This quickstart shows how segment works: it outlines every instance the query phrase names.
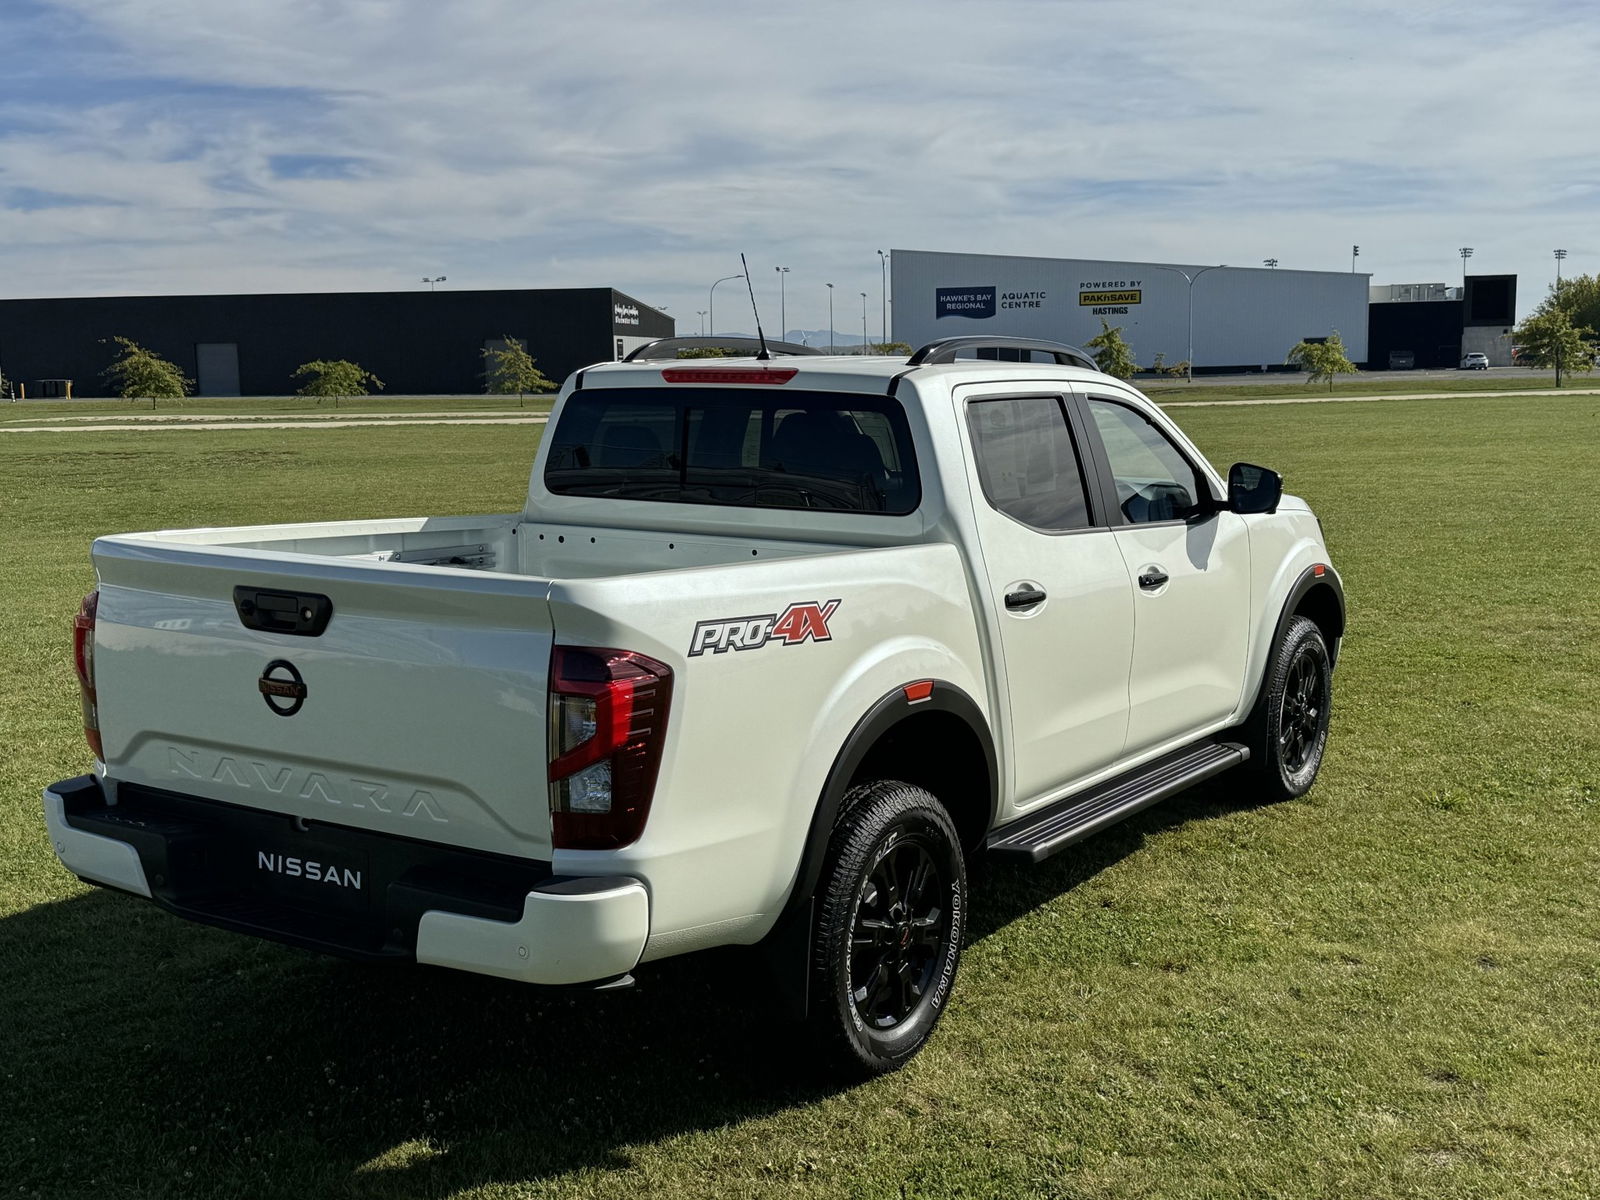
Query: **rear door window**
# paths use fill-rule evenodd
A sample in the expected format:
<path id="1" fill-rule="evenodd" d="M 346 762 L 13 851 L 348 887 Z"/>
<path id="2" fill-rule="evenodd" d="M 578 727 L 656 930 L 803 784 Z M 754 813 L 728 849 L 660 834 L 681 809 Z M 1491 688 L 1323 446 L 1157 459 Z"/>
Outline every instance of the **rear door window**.
<path id="1" fill-rule="evenodd" d="M 985 497 L 995 509 L 1037 530 L 1056 532 L 1087 528 L 1091 523 L 1082 468 L 1060 398 L 1055 396 L 990 398 L 968 404 L 967 417 L 976 464 Z"/>
<path id="2" fill-rule="evenodd" d="M 890 514 L 910 514 L 920 501 L 920 486 L 904 410 L 889 397 L 747 389 L 682 388 L 596 389 L 571 396 L 553 433 L 543 480 L 551 493 L 702 504 Z"/>

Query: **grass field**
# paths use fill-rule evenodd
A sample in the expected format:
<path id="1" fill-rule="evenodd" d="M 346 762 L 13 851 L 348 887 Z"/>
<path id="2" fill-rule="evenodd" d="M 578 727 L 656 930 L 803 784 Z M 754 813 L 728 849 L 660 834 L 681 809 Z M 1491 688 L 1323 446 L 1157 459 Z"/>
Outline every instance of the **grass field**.
<path id="1" fill-rule="evenodd" d="M 518 508 L 538 427 L 33 435 L 0 440 L 0 638 L 0 1196 L 1110 1197 L 1579 1197 L 1600 1194 L 1600 608 L 1587 558 L 1600 536 L 1600 397 L 1187 409 L 1181 420 L 1219 464 L 1241 457 L 1274 465 L 1317 507 L 1350 596 L 1350 632 L 1335 683 L 1335 730 L 1321 781 L 1305 800 L 1266 809 L 1236 805 L 1227 779 L 1154 810 L 1038 869 L 990 868 L 978 880 L 969 946 L 953 1006 L 929 1049 L 899 1075 L 847 1087 L 814 1073 L 789 1030 L 762 1015 L 762 981 L 731 955 L 664 964 L 624 994 L 539 994 L 472 976 L 362 968 L 185 924 L 135 900 L 81 886 L 56 866 L 44 837 L 37 790 L 87 766 L 67 652 L 69 615 L 92 582 L 86 547 L 96 533 L 163 527 Z"/>

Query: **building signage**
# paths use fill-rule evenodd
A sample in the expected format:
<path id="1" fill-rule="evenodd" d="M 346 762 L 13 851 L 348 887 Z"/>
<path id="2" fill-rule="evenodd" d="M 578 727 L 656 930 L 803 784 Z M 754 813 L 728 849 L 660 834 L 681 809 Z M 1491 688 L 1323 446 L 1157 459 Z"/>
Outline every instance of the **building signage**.
<path id="1" fill-rule="evenodd" d="M 632 325 L 636 326 L 640 324 L 639 310 L 635 305 L 614 304 L 614 323 L 621 325 Z"/>
<path id="2" fill-rule="evenodd" d="M 1091 307 L 1095 315 L 1126 314 L 1129 306 L 1142 304 L 1141 280 L 1129 280 L 1081 281 L 1078 302 L 1081 307 Z"/>
<path id="3" fill-rule="evenodd" d="M 1001 309 L 1041 309 L 1047 296 L 1047 292 L 1042 290 L 1034 291 L 1016 291 L 1002 293 L 1000 305 Z"/>
<path id="4" fill-rule="evenodd" d="M 957 316 L 977 319 L 990 318 L 996 316 L 996 288 L 992 286 L 982 287 L 936 288 L 936 319 L 951 316 Z"/>

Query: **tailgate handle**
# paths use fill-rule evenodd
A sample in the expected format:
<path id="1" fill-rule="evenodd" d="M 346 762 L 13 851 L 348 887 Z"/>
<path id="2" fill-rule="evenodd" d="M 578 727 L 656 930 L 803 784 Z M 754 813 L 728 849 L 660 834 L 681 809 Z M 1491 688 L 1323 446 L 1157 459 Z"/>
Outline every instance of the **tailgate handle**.
<path id="1" fill-rule="evenodd" d="M 247 628 L 265 632 L 314 637 L 319 636 L 325 631 L 333 612 L 332 602 L 327 596 L 313 593 L 299 593 L 237 585 L 233 591 L 234 603 L 242 624 Z"/>

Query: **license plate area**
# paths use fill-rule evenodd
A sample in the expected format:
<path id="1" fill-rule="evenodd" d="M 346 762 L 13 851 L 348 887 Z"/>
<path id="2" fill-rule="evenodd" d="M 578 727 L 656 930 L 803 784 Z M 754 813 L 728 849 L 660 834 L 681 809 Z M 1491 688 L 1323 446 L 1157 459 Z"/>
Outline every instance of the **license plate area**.
<path id="1" fill-rule="evenodd" d="M 374 888 L 368 854 L 312 836 L 279 838 L 253 837 L 236 843 L 235 869 L 246 890 L 301 908 L 356 914 L 368 912 Z"/>

